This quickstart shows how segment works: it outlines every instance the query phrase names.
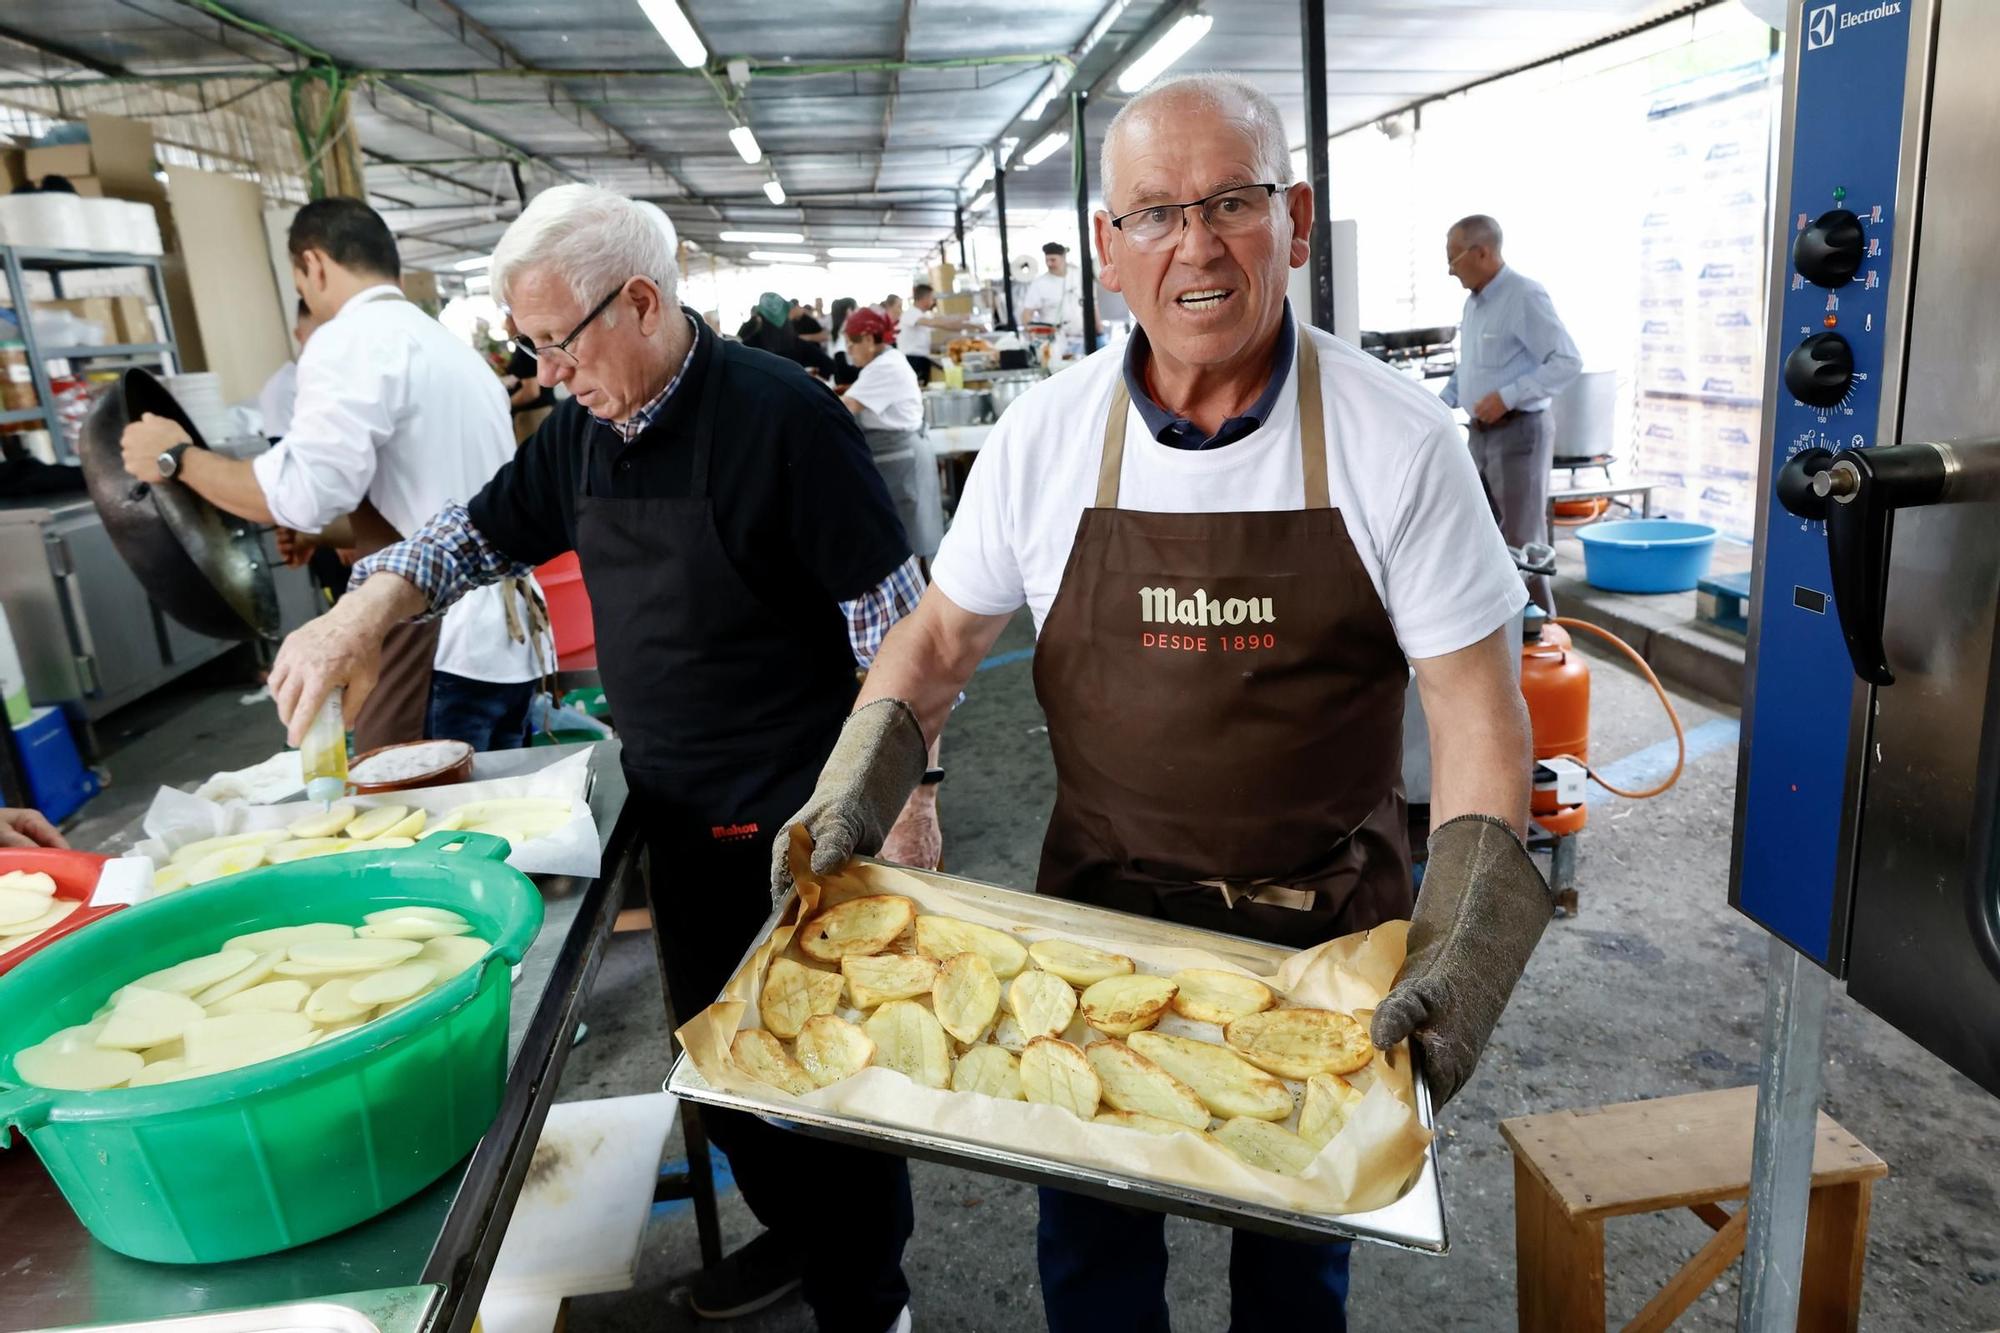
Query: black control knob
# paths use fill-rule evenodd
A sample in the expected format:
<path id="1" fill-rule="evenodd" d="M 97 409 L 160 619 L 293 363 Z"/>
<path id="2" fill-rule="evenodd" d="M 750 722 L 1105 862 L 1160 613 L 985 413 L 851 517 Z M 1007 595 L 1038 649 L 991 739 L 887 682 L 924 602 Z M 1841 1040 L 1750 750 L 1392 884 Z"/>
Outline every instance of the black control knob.
<path id="1" fill-rule="evenodd" d="M 1860 219 L 1851 211 L 1841 208 L 1823 213 L 1797 236 L 1792 257 L 1797 271 L 1811 283 L 1827 289 L 1837 288 L 1854 279 L 1865 257 L 1865 235 Z"/>
<path id="2" fill-rule="evenodd" d="M 1828 332 L 1811 335 L 1804 340 L 1788 355 L 1783 368 L 1783 381 L 1787 389 L 1801 402 L 1813 407 L 1823 408 L 1836 406 L 1845 398 L 1851 385 L 1854 371 L 1854 356 L 1850 345 L 1840 334 Z"/>

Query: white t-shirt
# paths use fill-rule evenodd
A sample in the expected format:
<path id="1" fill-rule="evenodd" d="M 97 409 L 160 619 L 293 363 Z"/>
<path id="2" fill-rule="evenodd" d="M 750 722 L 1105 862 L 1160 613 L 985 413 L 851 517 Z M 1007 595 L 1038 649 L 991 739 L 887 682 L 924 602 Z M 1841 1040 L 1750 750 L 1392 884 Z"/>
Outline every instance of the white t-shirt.
<path id="1" fill-rule="evenodd" d="M 935 312 L 927 312 L 918 308 L 912 303 L 907 309 L 897 331 L 897 346 L 904 354 L 929 357 L 932 351 L 934 330 L 929 321 Z"/>
<path id="2" fill-rule="evenodd" d="M 289 431 L 296 396 L 297 368 L 296 362 L 288 360 L 272 373 L 259 392 L 258 405 L 262 421 L 262 434 L 278 438 Z"/>
<path id="3" fill-rule="evenodd" d="M 297 363 L 297 387 L 290 428 L 276 446 L 253 460 L 253 469 L 277 524 L 314 533 L 368 501 L 405 537 L 450 503 L 468 501 L 516 452 L 506 391 L 483 359 L 388 283 L 357 293 L 310 338 Z M 492 584 L 461 599 L 442 618 L 435 668 L 479 681 L 510 684 L 539 675 L 533 644 L 513 642 L 507 631 L 503 588 Z M 553 662 L 552 645 L 545 640 L 543 661 Z"/>
<path id="4" fill-rule="evenodd" d="M 1033 322 L 1058 325 L 1062 333 L 1069 336 L 1082 336 L 1081 293 L 1080 279 L 1076 270 L 1072 269 L 1060 275 L 1044 271 L 1028 283 L 1023 302 L 1024 309 L 1033 312 Z"/>
<path id="5" fill-rule="evenodd" d="M 864 430 L 911 431 L 922 426 L 924 418 L 921 393 L 914 371 L 905 355 L 895 347 L 886 347 L 860 371 L 857 379 L 848 389 L 847 398 L 864 406 L 857 419 Z"/>
<path id="6" fill-rule="evenodd" d="M 1349 345 L 1316 330 L 1299 329 L 1314 338 L 1321 364 L 1330 496 L 1410 659 L 1439 656 L 1472 645 L 1505 623 L 1527 600 L 1524 584 L 1505 548 L 1459 428 L 1433 395 Z M 932 582 L 956 604 L 978 615 L 1002 615 L 1028 604 L 1039 633 L 1059 587 L 1083 510 L 1094 504 L 1104 427 L 1114 386 L 1122 376 L 1124 348 L 1106 348 L 1028 392 L 1011 406 L 985 441 L 932 569 Z M 1300 509 L 1304 503 L 1293 366 L 1268 420 L 1254 433 L 1221 448 L 1192 452 L 1154 441 L 1136 409 L 1129 409 L 1118 506 L 1139 511 L 1211 513 Z"/>

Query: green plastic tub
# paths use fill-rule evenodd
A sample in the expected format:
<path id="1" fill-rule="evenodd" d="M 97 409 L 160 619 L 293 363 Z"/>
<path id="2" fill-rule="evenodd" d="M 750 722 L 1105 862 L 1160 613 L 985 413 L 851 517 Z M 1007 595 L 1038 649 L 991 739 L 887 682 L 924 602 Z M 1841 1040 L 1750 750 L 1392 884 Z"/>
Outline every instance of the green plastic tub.
<path id="1" fill-rule="evenodd" d="M 254 870 L 128 909 L 52 946 L 0 978 L 0 1147 L 19 1129 L 33 1146 L 84 1225 L 106 1246 L 139 1259 L 173 1263 L 214 1263 L 270 1253 L 325 1237 L 385 1211 L 432 1183 L 470 1152 L 499 1109 L 505 1078 L 511 974 L 541 927 L 544 904 L 530 879 L 503 863 L 508 844 L 490 835 L 445 831 L 409 849 L 312 859 Z M 133 1089 L 73 1093 L 22 1085 L 11 1055 L 64 1027 L 84 1023 L 115 987 L 254 929 L 328 919 L 358 924 L 366 912 L 409 902 L 447 908 L 464 916 L 493 947 L 484 961 L 392 1015 L 287 1056 L 205 1078 Z"/>

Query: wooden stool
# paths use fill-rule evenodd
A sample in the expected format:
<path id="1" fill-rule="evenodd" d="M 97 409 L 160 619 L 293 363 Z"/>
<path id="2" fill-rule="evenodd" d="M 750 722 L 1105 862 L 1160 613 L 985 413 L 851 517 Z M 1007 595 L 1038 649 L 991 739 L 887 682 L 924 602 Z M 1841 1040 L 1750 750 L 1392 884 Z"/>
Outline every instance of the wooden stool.
<path id="1" fill-rule="evenodd" d="M 1602 1332 L 1606 1321 L 1603 1222 L 1609 1218 L 1686 1206 L 1717 1232 L 1628 1324 L 1625 1331 L 1666 1329 L 1744 1250 L 1748 1205 L 1726 1212 L 1718 1203 L 1748 1197 L 1756 1098 L 1754 1086 L 1509 1119 L 1499 1126 L 1514 1154 L 1519 1328 L 1537 1333 Z M 1872 1184 L 1889 1170 L 1883 1161 L 1821 1111 L 1818 1121 L 1798 1327 L 1810 1331 L 1857 1329 Z"/>

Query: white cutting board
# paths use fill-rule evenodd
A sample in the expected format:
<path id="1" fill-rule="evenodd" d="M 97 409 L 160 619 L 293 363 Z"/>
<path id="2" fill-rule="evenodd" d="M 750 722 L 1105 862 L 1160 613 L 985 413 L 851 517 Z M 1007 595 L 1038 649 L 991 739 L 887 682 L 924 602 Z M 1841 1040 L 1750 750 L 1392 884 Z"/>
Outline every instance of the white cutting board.
<path id="1" fill-rule="evenodd" d="M 531 1297 L 555 1298 L 629 1289 L 634 1283 L 642 1235 L 651 1211 L 663 1148 L 677 1118 L 678 1098 L 663 1093 L 555 1104 L 551 1109 L 493 1270 L 483 1305 L 500 1308 Z"/>

